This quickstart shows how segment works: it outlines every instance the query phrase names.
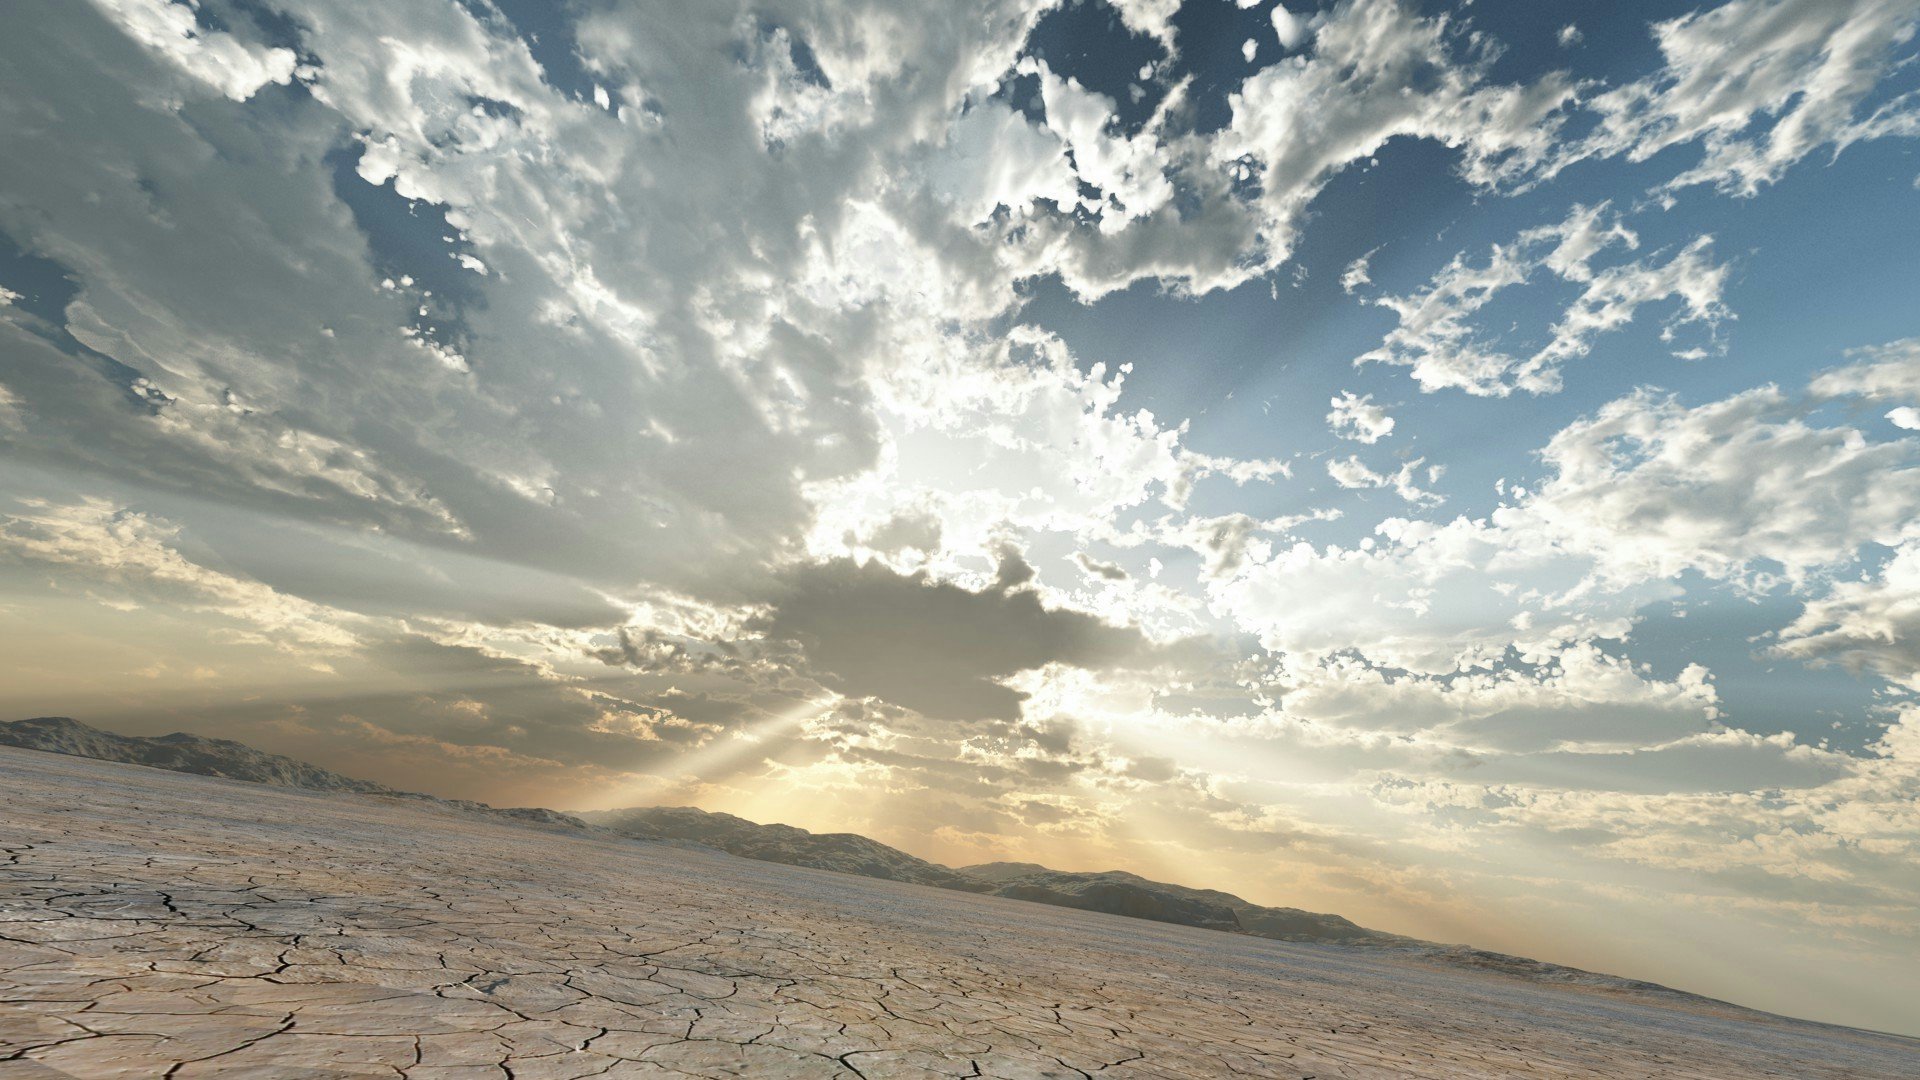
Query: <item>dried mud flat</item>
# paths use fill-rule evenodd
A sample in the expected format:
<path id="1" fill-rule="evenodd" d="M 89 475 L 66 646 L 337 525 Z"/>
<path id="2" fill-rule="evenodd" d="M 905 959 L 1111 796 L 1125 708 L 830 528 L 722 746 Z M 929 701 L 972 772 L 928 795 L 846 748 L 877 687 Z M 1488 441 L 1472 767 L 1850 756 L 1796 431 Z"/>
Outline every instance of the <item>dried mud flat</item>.
<path id="1" fill-rule="evenodd" d="M 303 793 L 10 749 L 0 750 L 0 1078 L 29 1077 L 677 1077 L 1462 1077 L 1920 1077 L 1920 1043 L 1669 998 L 1557 987 L 1331 946 L 1301 946 L 741 860 L 719 853 L 537 830 L 375 797 Z"/>

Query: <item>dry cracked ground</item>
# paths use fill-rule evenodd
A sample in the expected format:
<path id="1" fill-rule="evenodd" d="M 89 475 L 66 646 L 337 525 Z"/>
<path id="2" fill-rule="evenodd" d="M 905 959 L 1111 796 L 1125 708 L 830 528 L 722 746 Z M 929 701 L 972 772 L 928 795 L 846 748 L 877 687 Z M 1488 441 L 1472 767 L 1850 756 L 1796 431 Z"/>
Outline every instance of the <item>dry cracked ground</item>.
<path id="1" fill-rule="evenodd" d="M 718 853 L 515 826 L 406 802 L 283 790 L 18 750 L 0 749 L 0 1077 L 406 1077 L 422 1078 L 731 1077 L 1569 1077 L 1920 1077 L 1920 1042 L 1751 1014 L 1690 999 L 1563 988 L 1329 946 L 1301 946 L 741 860 Z"/>

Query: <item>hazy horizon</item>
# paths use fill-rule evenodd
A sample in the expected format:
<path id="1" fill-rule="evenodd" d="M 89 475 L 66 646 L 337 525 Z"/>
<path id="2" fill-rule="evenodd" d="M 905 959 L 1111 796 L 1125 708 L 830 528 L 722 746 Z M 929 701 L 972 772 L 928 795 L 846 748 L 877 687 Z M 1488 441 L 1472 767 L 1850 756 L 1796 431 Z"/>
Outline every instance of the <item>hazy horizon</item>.
<path id="1" fill-rule="evenodd" d="M 672 803 L 872 838 L 950 866 L 1000 859 L 1134 873 L 1348 917 L 1365 926 L 1627 975 L 1794 1016 L 1920 1033 L 1920 0 L 1746 0 L 1608 5 L 1393 0 L 719 1 L 688 5 L 602 0 L 78 0 L 10 11 L 0 55 L 0 720 L 58 714 L 122 733 L 219 735 L 405 790 L 561 810 Z"/>

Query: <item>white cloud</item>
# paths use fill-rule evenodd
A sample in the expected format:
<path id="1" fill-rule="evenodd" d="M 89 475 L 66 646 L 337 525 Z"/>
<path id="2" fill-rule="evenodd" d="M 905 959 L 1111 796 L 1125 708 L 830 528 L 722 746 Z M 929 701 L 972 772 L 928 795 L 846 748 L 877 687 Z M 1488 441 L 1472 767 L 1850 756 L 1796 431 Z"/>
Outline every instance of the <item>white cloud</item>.
<path id="1" fill-rule="evenodd" d="M 1488 663 L 1514 648 L 1522 655 L 1551 653 L 1567 642 L 1627 634 L 1636 611 L 1650 601 L 1678 594 L 1675 580 L 1688 571 L 1753 589 L 1816 589 L 1825 576 L 1855 562 L 1869 544 L 1897 545 L 1920 533 L 1920 473 L 1912 441 L 1872 442 L 1850 427 L 1815 427 L 1801 417 L 1798 404 L 1771 386 L 1693 407 L 1646 390 L 1615 401 L 1557 433 L 1539 453 L 1550 472 L 1535 488 L 1507 488 L 1507 501 L 1483 519 L 1460 518 L 1441 524 L 1393 518 L 1381 523 L 1367 545 L 1349 548 L 1301 544 L 1246 563 L 1209 587 L 1212 606 L 1275 651 L 1317 655 L 1348 649 L 1379 663 L 1416 672 L 1444 673 Z M 1376 487 L 1400 482 L 1349 459 L 1329 462 L 1329 471 L 1342 486 Z"/>
<path id="2" fill-rule="evenodd" d="M 1244 159 L 1252 162 L 1262 183 L 1260 236 L 1266 256 L 1260 268 L 1276 266 L 1290 253 L 1299 216 L 1332 175 L 1352 162 L 1366 160 L 1394 137 L 1431 138 L 1462 149 L 1464 174 L 1475 184 L 1493 185 L 1534 168 L 1549 152 L 1561 107 L 1572 99 L 1573 89 L 1560 76 L 1549 76 L 1532 86 L 1482 86 L 1483 55 L 1455 56 L 1449 44 L 1447 18 L 1423 19 L 1398 3 L 1362 2 L 1340 6 L 1315 32 L 1313 53 L 1303 62 L 1270 65 L 1253 75 L 1231 98 L 1234 122 L 1210 146 L 1209 158 L 1222 168 Z"/>
<path id="3" fill-rule="evenodd" d="M 1666 63 L 1654 77 L 1598 93 L 1584 104 L 1598 114 L 1599 125 L 1591 135 L 1559 152 L 1560 164 L 1584 157 L 1622 155 L 1641 162 L 1668 148 L 1699 142 L 1700 160 L 1668 183 L 1673 187 L 1707 183 L 1729 192 L 1751 195 L 1815 150 L 1830 146 L 1837 153 L 1855 142 L 1879 137 L 1920 134 L 1920 98 L 1910 93 L 1882 102 L 1869 113 L 1863 112 L 1874 90 L 1898 62 L 1897 47 L 1911 41 L 1919 14 L 1907 0 L 1736 0 L 1654 25 L 1653 32 Z"/>
<path id="4" fill-rule="evenodd" d="M 1810 599 L 1801 614 L 1780 632 L 1773 650 L 1778 655 L 1808 661 L 1840 663 L 1856 671 L 1869 671 L 1920 693 L 1920 544 L 1910 540 L 1900 545 L 1882 568 L 1857 580 L 1836 582 L 1824 595 Z"/>
<path id="5" fill-rule="evenodd" d="M 1270 17 L 1277 39 L 1284 50 L 1293 51 L 1301 46 L 1312 31 L 1311 23 L 1288 11 L 1284 3 L 1276 3 L 1270 13 Z"/>
<path id="6" fill-rule="evenodd" d="M 1170 45 L 1173 41 L 1172 19 L 1181 6 L 1181 0 L 1113 0 L 1113 6 L 1118 12 L 1124 25 L 1134 33 L 1152 36 Z"/>
<path id="7" fill-rule="evenodd" d="M 266 47 L 243 41 L 232 34 L 198 27 L 192 6 L 167 0 L 92 0 L 96 7 L 136 41 L 167 58 L 180 70 L 235 101 L 245 101 L 267 84 L 286 84 L 292 79 L 298 58 L 290 49 Z"/>
<path id="8" fill-rule="evenodd" d="M 1138 132 L 1122 136 L 1112 125 L 1113 103 L 1055 74 L 1037 60 L 1022 60 L 1019 71 L 1041 76 L 1047 124 L 1072 146 L 1081 179 L 1099 190 L 1099 198 L 1081 201 L 1095 220 L 1053 216 L 994 232 L 1007 243 L 993 254 L 1004 272 L 1013 277 L 1058 273 L 1073 293 L 1094 298 L 1147 277 L 1193 293 L 1232 287 L 1286 263 L 1307 207 L 1333 177 L 1399 137 L 1430 139 L 1460 149 L 1468 182 L 1489 189 L 1524 179 L 1546 162 L 1563 109 L 1574 100 L 1574 87 L 1562 74 L 1550 74 L 1534 85 L 1488 85 L 1485 78 L 1495 50 L 1489 39 L 1454 34 L 1448 17 L 1425 19 L 1397 0 L 1357 0 L 1307 20 L 1288 14 L 1279 20 L 1300 52 L 1257 71 L 1229 96 L 1233 120 L 1223 131 L 1198 135 L 1186 129 L 1190 87 L 1176 84 Z"/>
<path id="9" fill-rule="evenodd" d="M 25 414 L 22 401 L 12 390 L 3 384 L 0 384 L 0 428 L 8 428 L 16 431 L 25 430 Z"/>
<path id="10" fill-rule="evenodd" d="M 1851 427 L 1815 427 L 1798 417 L 1795 403 L 1775 387 L 1767 386 L 1693 408 L 1645 390 L 1614 402 L 1557 434 L 1541 453 L 1555 473 L 1512 512 L 1495 520 L 1538 534 L 1560 549 L 1589 556 L 1602 576 L 1617 582 L 1672 578 L 1689 569 L 1720 578 L 1767 573 L 1773 566 L 1794 582 L 1817 570 L 1850 562 L 1863 544 L 1893 544 L 1920 531 L 1920 473 L 1911 441 L 1871 442 Z"/>
<path id="11" fill-rule="evenodd" d="M 1879 346 L 1854 350 L 1852 354 L 1865 357 L 1853 363 L 1822 372 L 1810 382 L 1810 392 L 1817 398 L 1857 397 L 1877 404 L 1920 405 L 1920 338 L 1909 338 Z"/>
<path id="12" fill-rule="evenodd" d="M 1383 474 L 1374 471 L 1359 460 L 1358 456 L 1350 455 L 1345 458 L 1329 459 L 1326 467 L 1329 475 L 1341 488 L 1354 489 L 1391 488 L 1406 501 L 1422 504 L 1437 504 L 1444 501 L 1443 497 L 1418 487 L 1417 477 L 1423 472 L 1424 457 L 1403 463 L 1393 474 Z M 1428 484 L 1436 481 L 1442 473 L 1442 466 L 1432 466 L 1425 470 Z"/>
<path id="13" fill-rule="evenodd" d="M 1340 280 L 1340 284 L 1344 293 L 1351 295 L 1362 286 L 1371 283 L 1370 262 L 1373 252 L 1369 252 L 1352 261 L 1343 271 Z"/>
<path id="14" fill-rule="evenodd" d="M 1554 393 L 1561 387 L 1561 367 L 1587 354 L 1595 337 L 1627 325 L 1641 306 L 1673 299 L 1681 302 L 1662 335 L 1670 339 L 1677 327 L 1700 322 L 1710 329 L 1731 316 L 1721 300 L 1729 270 L 1710 256 L 1711 237 L 1699 237 L 1663 259 L 1656 255 L 1595 269 L 1593 259 L 1611 248 L 1637 249 L 1640 239 L 1604 204 L 1575 207 L 1563 223 L 1526 230 L 1510 245 L 1494 245 L 1485 263 L 1475 266 L 1458 254 L 1423 290 L 1404 296 L 1379 296 L 1370 302 L 1395 311 L 1400 323 L 1379 346 L 1357 360 L 1405 366 L 1425 391 L 1453 388 L 1484 396 L 1505 396 L 1519 389 L 1533 394 Z M 1525 356 L 1511 355 L 1475 323 L 1475 317 L 1501 292 L 1531 282 L 1540 270 L 1583 288 L 1549 329 L 1547 343 Z"/>
<path id="15" fill-rule="evenodd" d="M 968 225 L 986 220 L 997 206 L 1005 206 L 1024 214 L 1036 199 L 1047 199 L 1066 209 L 1079 204 L 1079 191 L 1074 171 L 1067 159 L 1067 146 L 1047 128 L 1031 125 L 1022 114 L 994 101 L 974 106 L 954 124 L 948 136 L 946 152 L 936 156 L 928 166 L 929 184 L 940 198 L 952 204 L 960 220 Z"/>
<path id="16" fill-rule="evenodd" d="M 1327 417 L 1328 424 L 1337 436 L 1371 445 L 1392 432 L 1395 426 L 1395 419 L 1387 413 L 1384 407 L 1374 404 L 1370 395 L 1359 396 L 1344 390 L 1339 397 L 1331 399 L 1332 410 Z"/>
<path id="17" fill-rule="evenodd" d="M 220 614 L 236 625 L 239 639 L 292 652 L 327 654 L 350 650 L 359 644 L 351 617 L 279 592 L 259 582 L 209 569 L 182 556 L 176 549 L 180 526 L 93 498 L 65 504 L 42 504 L 0 517 L 0 558 L 60 568 L 63 581 L 96 583 L 96 587 L 110 589 L 118 602 L 156 602 Z"/>
<path id="18" fill-rule="evenodd" d="M 1669 681 L 1652 678 L 1634 665 L 1589 643 L 1579 643 L 1543 656 L 1543 662 L 1531 668 L 1467 673 L 1451 677 L 1388 673 L 1347 656 L 1289 665 L 1277 683 L 1286 715 L 1348 730 L 1399 732 L 1447 748 L 1478 751 L 1613 750 L 1658 746 L 1700 732 L 1720 714 L 1717 695 L 1705 667 L 1690 665 Z"/>

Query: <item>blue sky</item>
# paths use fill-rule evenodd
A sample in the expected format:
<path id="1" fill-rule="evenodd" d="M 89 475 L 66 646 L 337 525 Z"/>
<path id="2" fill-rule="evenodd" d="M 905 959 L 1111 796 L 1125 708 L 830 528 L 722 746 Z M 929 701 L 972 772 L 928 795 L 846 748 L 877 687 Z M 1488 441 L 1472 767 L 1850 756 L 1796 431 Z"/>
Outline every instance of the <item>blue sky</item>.
<path id="1" fill-rule="evenodd" d="M 579 809 L 670 802 L 871 835 L 943 862 L 1024 859 L 1080 870 L 1118 866 L 1410 933 L 1606 969 L 1823 1019 L 1917 1032 L 1920 822 L 1920 84 L 1914 0 L 1733 0 L 1693 4 L 1213 0 L 629 2 L 625 0 L 84 0 L 23 15 L 0 56 L 0 634 L 9 714 L 66 714 L 130 732 L 196 729 L 434 794 Z"/>

